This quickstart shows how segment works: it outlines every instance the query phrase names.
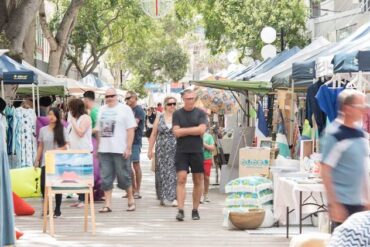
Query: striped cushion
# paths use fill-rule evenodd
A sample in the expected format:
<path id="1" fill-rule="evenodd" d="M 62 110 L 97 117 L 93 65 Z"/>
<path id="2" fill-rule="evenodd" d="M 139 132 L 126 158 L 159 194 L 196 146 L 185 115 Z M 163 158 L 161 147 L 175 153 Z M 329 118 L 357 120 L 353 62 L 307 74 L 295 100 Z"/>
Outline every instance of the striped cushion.
<path id="1" fill-rule="evenodd" d="M 346 220 L 343 224 L 336 228 L 334 232 L 331 240 L 328 247 L 338 247 L 336 246 L 345 247 L 357 247 L 370 246 L 370 211 L 367 211 L 354 214 Z"/>

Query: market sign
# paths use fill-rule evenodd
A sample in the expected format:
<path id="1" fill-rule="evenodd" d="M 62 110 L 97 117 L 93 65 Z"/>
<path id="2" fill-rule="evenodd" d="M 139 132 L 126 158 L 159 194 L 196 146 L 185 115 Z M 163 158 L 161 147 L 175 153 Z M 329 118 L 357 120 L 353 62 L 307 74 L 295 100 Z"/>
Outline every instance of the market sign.
<path id="1" fill-rule="evenodd" d="M 15 72 L 4 72 L 3 74 L 3 78 L 4 84 L 28 84 L 37 83 L 37 79 L 36 74 L 32 71 L 19 71 Z"/>

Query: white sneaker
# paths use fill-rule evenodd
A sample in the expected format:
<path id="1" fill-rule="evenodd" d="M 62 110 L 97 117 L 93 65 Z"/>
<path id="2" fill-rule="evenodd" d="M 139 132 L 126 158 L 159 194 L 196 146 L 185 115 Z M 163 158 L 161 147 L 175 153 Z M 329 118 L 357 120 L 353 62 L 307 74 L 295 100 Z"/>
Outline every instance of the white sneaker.
<path id="1" fill-rule="evenodd" d="M 177 200 L 173 200 L 172 203 L 172 207 L 177 207 L 178 205 Z"/>
<path id="2" fill-rule="evenodd" d="M 205 196 L 204 194 L 202 200 L 203 204 L 205 202 L 210 202 L 208 195 L 209 194 L 205 194 Z"/>

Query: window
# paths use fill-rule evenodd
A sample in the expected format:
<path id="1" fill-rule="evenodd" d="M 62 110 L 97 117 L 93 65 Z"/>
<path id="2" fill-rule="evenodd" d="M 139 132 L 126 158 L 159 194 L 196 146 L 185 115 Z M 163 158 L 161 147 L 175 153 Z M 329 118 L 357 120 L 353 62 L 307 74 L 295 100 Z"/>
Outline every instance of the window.
<path id="1" fill-rule="evenodd" d="M 351 34 L 356 30 L 356 24 L 354 24 L 349 26 L 348 26 L 344 28 L 340 29 L 336 31 L 336 40 L 337 42 L 347 37 Z"/>

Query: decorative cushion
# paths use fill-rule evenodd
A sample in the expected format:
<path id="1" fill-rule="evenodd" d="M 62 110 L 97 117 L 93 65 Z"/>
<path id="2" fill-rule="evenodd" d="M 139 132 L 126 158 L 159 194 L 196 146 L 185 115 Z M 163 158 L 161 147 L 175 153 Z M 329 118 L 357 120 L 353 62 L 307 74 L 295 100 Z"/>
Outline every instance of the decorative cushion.
<path id="1" fill-rule="evenodd" d="M 12 188 L 12 191 L 16 193 L 19 197 L 25 198 L 30 197 L 39 197 L 41 196 L 40 183 L 41 168 L 34 169 L 34 167 L 25 167 L 27 168 L 11 169 L 10 172 Z"/>

